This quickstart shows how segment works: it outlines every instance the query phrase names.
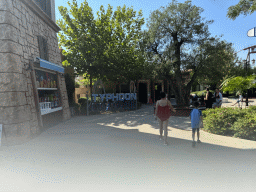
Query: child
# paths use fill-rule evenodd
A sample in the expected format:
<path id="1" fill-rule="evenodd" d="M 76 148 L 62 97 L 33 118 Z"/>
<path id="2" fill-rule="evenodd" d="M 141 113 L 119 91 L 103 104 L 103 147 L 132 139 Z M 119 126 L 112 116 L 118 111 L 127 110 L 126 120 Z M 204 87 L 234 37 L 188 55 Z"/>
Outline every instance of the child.
<path id="1" fill-rule="evenodd" d="M 192 137 L 193 141 L 192 143 L 192 147 L 195 147 L 195 131 L 197 131 L 197 142 L 200 143 L 202 142 L 199 139 L 199 137 L 200 133 L 199 135 L 200 121 L 202 124 L 202 114 L 201 110 L 198 109 L 199 103 L 197 102 L 195 102 L 194 105 L 195 108 L 192 110 L 189 116 L 190 116 L 191 123 L 192 129 Z"/>
<path id="2" fill-rule="evenodd" d="M 239 100 L 238 98 L 237 102 L 230 106 L 233 106 L 237 104 L 238 104 L 238 107 L 242 109 L 242 103 L 241 104 L 241 105 L 240 107 L 240 102 L 242 102 L 243 102 L 243 97 L 239 91 L 239 95 L 238 93 L 239 97 Z"/>

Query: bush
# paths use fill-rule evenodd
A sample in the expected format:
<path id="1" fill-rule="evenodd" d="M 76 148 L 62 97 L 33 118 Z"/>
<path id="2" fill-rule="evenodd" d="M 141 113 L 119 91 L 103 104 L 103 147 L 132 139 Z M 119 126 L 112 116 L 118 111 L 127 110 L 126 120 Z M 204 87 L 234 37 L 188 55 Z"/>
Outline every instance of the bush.
<path id="1" fill-rule="evenodd" d="M 87 103 L 87 98 L 86 97 L 82 97 L 78 99 L 78 103 L 81 105 L 83 105 Z"/>
<path id="2" fill-rule="evenodd" d="M 254 114 L 255 114 L 256 110 L 256 106 L 251 106 L 250 108 L 242 110 L 238 108 L 224 108 L 208 109 L 204 111 L 203 110 L 204 124 L 204 130 L 215 134 L 230 136 L 240 137 L 240 138 L 256 140 L 256 118 Z"/>
<path id="3" fill-rule="evenodd" d="M 82 97 L 78 99 L 78 103 L 82 104 L 87 103 L 87 97 Z M 96 97 L 96 103 L 101 103 L 102 102 L 100 97 Z M 103 103 L 106 103 L 106 98 L 104 98 L 103 101 Z M 88 101 L 91 102 L 91 97 L 90 98 L 89 96 Z M 93 99 L 94 101 L 94 98 Z"/>
<path id="4" fill-rule="evenodd" d="M 233 128 L 235 132 L 234 137 L 238 137 L 240 138 L 252 140 L 256 140 L 256 119 L 255 114 L 254 116 L 255 111 L 253 112 L 247 112 L 247 114 L 243 117 L 245 118 L 239 118 L 234 124 Z"/>
<path id="5" fill-rule="evenodd" d="M 79 82 L 75 82 L 75 88 L 80 88 L 80 83 Z"/>
<path id="6" fill-rule="evenodd" d="M 190 94 L 195 94 L 199 97 L 204 96 L 206 96 L 206 92 L 208 91 L 204 90 L 202 91 L 191 92 Z M 214 91 L 212 90 L 209 91 L 213 94 L 214 94 Z"/>

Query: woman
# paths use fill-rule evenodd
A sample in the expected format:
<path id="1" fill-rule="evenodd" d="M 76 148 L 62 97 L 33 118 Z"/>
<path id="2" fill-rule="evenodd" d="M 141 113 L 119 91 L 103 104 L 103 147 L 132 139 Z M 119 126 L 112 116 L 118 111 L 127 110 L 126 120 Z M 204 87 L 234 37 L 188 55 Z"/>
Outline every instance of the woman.
<path id="1" fill-rule="evenodd" d="M 209 88 L 207 88 L 206 91 L 207 91 L 205 99 L 206 107 L 207 108 L 212 108 L 212 96 L 213 96 L 211 92 L 210 93 Z"/>
<path id="2" fill-rule="evenodd" d="M 218 107 L 217 108 L 221 107 L 222 103 L 222 99 L 223 99 L 222 95 L 219 90 L 220 89 L 216 88 L 216 92 L 215 92 L 214 96 L 216 99 L 216 101 L 213 105 L 214 108 Z"/>
<path id="3" fill-rule="evenodd" d="M 170 101 L 166 99 L 166 94 L 163 92 L 161 92 L 160 95 L 161 99 L 157 101 L 156 105 L 155 116 L 156 118 L 157 116 L 160 124 L 160 140 L 162 140 L 163 128 L 165 132 L 164 137 L 164 145 L 168 145 L 167 140 L 167 130 L 168 122 L 170 115 L 170 109 L 172 109 L 172 111 L 176 112 L 176 111 L 171 104 L 171 102 Z"/>

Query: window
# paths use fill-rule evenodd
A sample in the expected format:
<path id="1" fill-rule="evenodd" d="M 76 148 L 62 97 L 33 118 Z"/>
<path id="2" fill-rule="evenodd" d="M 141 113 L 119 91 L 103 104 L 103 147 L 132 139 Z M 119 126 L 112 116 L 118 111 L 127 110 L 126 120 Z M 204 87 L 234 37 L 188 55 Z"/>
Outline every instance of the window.
<path id="1" fill-rule="evenodd" d="M 38 40 L 39 48 L 40 58 L 45 60 L 49 61 L 48 52 L 47 44 L 47 40 L 41 36 L 38 36 Z"/>
<path id="2" fill-rule="evenodd" d="M 34 0 L 37 5 L 51 18 L 51 0 Z"/>

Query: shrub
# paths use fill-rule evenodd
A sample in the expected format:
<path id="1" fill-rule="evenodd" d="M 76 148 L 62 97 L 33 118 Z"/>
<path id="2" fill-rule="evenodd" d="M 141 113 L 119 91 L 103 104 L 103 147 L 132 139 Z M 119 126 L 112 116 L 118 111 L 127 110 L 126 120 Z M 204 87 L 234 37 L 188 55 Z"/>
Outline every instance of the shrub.
<path id="1" fill-rule="evenodd" d="M 237 137 L 245 139 L 254 140 L 256 140 L 256 118 L 253 112 L 249 112 L 249 110 L 246 115 L 243 118 L 239 118 L 234 124 L 234 128 L 233 128 L 235 132 L 234 136 Z"/>
<path id="2" fill-rule="evenodd" d="M 86 104 L 87 102 L 87 98 L 86 97 L 82 97 L 78 99 L 78 103 L 82 105 Z"/>
<path id="3" fill-rule="evenodd" d="M 215 109 L 208 109 L 204 111 L 203 110 L 204 124 L 204 130 L 216 134 L 232 136 L 234 135 L 234 131 L 233 126 L 235 122 L 238 118 L 243 117 L 246 113 L 247 112 L 240 109 L 226 108 L 217 108 Z"/>
<path id="4" fill-rule="evenodd" d="M 189 94 L 196 94 L 198 97 L 205 96 L 207 91 L 205 90 L 201 91 L 192 92 Z M 213 94 L 214 94 L 214 91 L 212 90 L 209 91 Z"/>
<path id="5" fill-rule="evenodd" d="M 75 82 L 75 88 L 80 88 L 80 83 L 79 82 Z"/>
<path id="6" fill-rule="evenodd" d="M 256 112 L 256 106 L 251 106 L 247 109 L 242 110 L 238 108 L 224 108 L 208 109 L 204 111 L 203 110 L 204 124 L 204 130 L 215 134 L 225 135 L 238 137 L 246 139 L 255 140 L 256 140 L 256 116 L 254 115 Z"/>

